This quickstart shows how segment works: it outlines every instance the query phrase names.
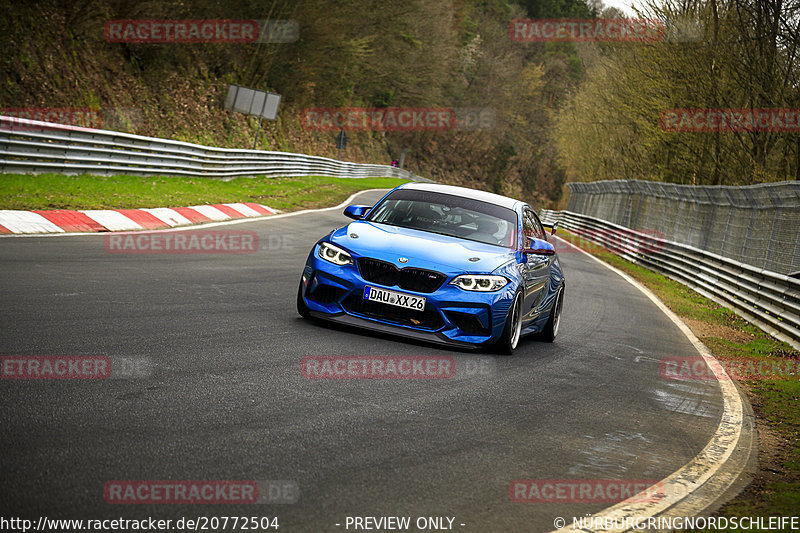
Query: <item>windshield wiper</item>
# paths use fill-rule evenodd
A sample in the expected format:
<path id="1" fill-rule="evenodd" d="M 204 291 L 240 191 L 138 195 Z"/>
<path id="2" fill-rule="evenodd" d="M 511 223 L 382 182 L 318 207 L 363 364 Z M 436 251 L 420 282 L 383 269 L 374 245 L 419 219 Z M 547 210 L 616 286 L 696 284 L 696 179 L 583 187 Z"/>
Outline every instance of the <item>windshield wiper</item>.
<path id="1" fill-rule="evenodd" d="M 386 222 L 382 222 L 371 220 L 369 222 L 388 225 L 395 227 L 399 227 L 407 229 L 412 229 L 420 231 L 432 233 L 455 238 L 460 239 L 468 240 L 473 242 L 506 248 L 510 248 L 509 246 L 505 246 L 500 244 L 482 241 L 448 233 L 439 232 L 429 229 L 424 229 L 416 227 L 408 226 Z"/>

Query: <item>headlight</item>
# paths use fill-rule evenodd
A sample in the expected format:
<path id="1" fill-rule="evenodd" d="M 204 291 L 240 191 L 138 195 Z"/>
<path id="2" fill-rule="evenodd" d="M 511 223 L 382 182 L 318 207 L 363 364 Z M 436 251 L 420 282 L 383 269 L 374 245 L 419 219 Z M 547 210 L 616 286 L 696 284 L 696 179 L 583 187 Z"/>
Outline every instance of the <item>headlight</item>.
<path id="1" fill-rule="evenodd" d="M 340 248 L 326 242 L 320 243 L 318 254 L 320 258 L 341 266 L 353 264 L 353 261 L 351 255 Z"/>
<path id="2" fill-rule="evenodd" d="M 489 292 L 499 290 L 508 283 L 508 279 L 502 276 L 492 275 L 458 275 L 451 283 L 465 290 L 472 291 Z"/>

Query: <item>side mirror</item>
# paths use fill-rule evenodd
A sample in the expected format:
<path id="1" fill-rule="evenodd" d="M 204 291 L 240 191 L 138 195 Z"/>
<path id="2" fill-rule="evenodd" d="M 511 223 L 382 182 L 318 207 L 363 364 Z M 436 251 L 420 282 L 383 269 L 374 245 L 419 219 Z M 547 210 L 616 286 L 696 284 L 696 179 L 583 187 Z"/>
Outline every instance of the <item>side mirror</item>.
<path id="1" fill-rule="evenodd" d="M 546 241 L 530 237 L 529 237 L 531 242 L 529 248 L 523 248 L 522 253 L 525 254 L 545 255 L 547 256 L 555 254 L 555 250 L 554 246 L 550 243 Z"/>
<path id="2" fill-rule="evenodd" d="M 545 229 L 550 229 L 550 233 L 551 235 L 555 235 L 557 230 L 559 226 L 559 222 L 557 221 L 552 224 L 553 225 L 547 224 L 542 224 Z"/>
<path id="3" fill-rule="evenodd" d="M 371 206 L 361 205 L 349 205 L 344 211 L 344 215 L 352 219 L 357 220 L 362 219 L 365 214 L 371 209 Z"/>

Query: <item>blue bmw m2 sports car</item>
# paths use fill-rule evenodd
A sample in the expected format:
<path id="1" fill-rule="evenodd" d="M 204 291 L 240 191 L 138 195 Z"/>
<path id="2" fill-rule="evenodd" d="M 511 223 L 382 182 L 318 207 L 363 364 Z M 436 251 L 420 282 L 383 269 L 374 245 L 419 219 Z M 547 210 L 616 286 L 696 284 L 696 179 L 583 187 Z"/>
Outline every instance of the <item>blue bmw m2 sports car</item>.
<path id="1" fill-rule="evenodd" d="M 355 221 L 330 233 L 314 245 L 305 264 L 297 296 L 297 311 L 302 315 L 465 348 L 490 346 L 501 353 L 511 354 L 523 335 L 535 334 L 544 341 L 553 341 L 557 334 L 564 295 L 564 276 L 553 245 L 534 211 L 526 203 L 503 196 L 466 188 L 436 184 L 406 183 L 392 190 L 373 206 L 349 205 L 343 213 Z"/>

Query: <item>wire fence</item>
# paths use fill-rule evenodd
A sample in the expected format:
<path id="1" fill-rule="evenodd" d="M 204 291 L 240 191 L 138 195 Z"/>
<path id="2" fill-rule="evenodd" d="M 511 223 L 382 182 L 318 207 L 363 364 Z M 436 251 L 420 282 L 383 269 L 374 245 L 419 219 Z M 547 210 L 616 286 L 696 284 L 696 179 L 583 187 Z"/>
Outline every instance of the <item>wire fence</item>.
<path id="1" fill-rule="evenodd" d="M 584 214 L 635 230 L 660 232 L 665 239 L 684 244 L 762 269 L 787 275 L 800 273 L 800 181 L 773 183 L 739 187 L 680 185 L 640 180 L 611 180 L 586 183 L 570 183 L 569 212 Z"/>

